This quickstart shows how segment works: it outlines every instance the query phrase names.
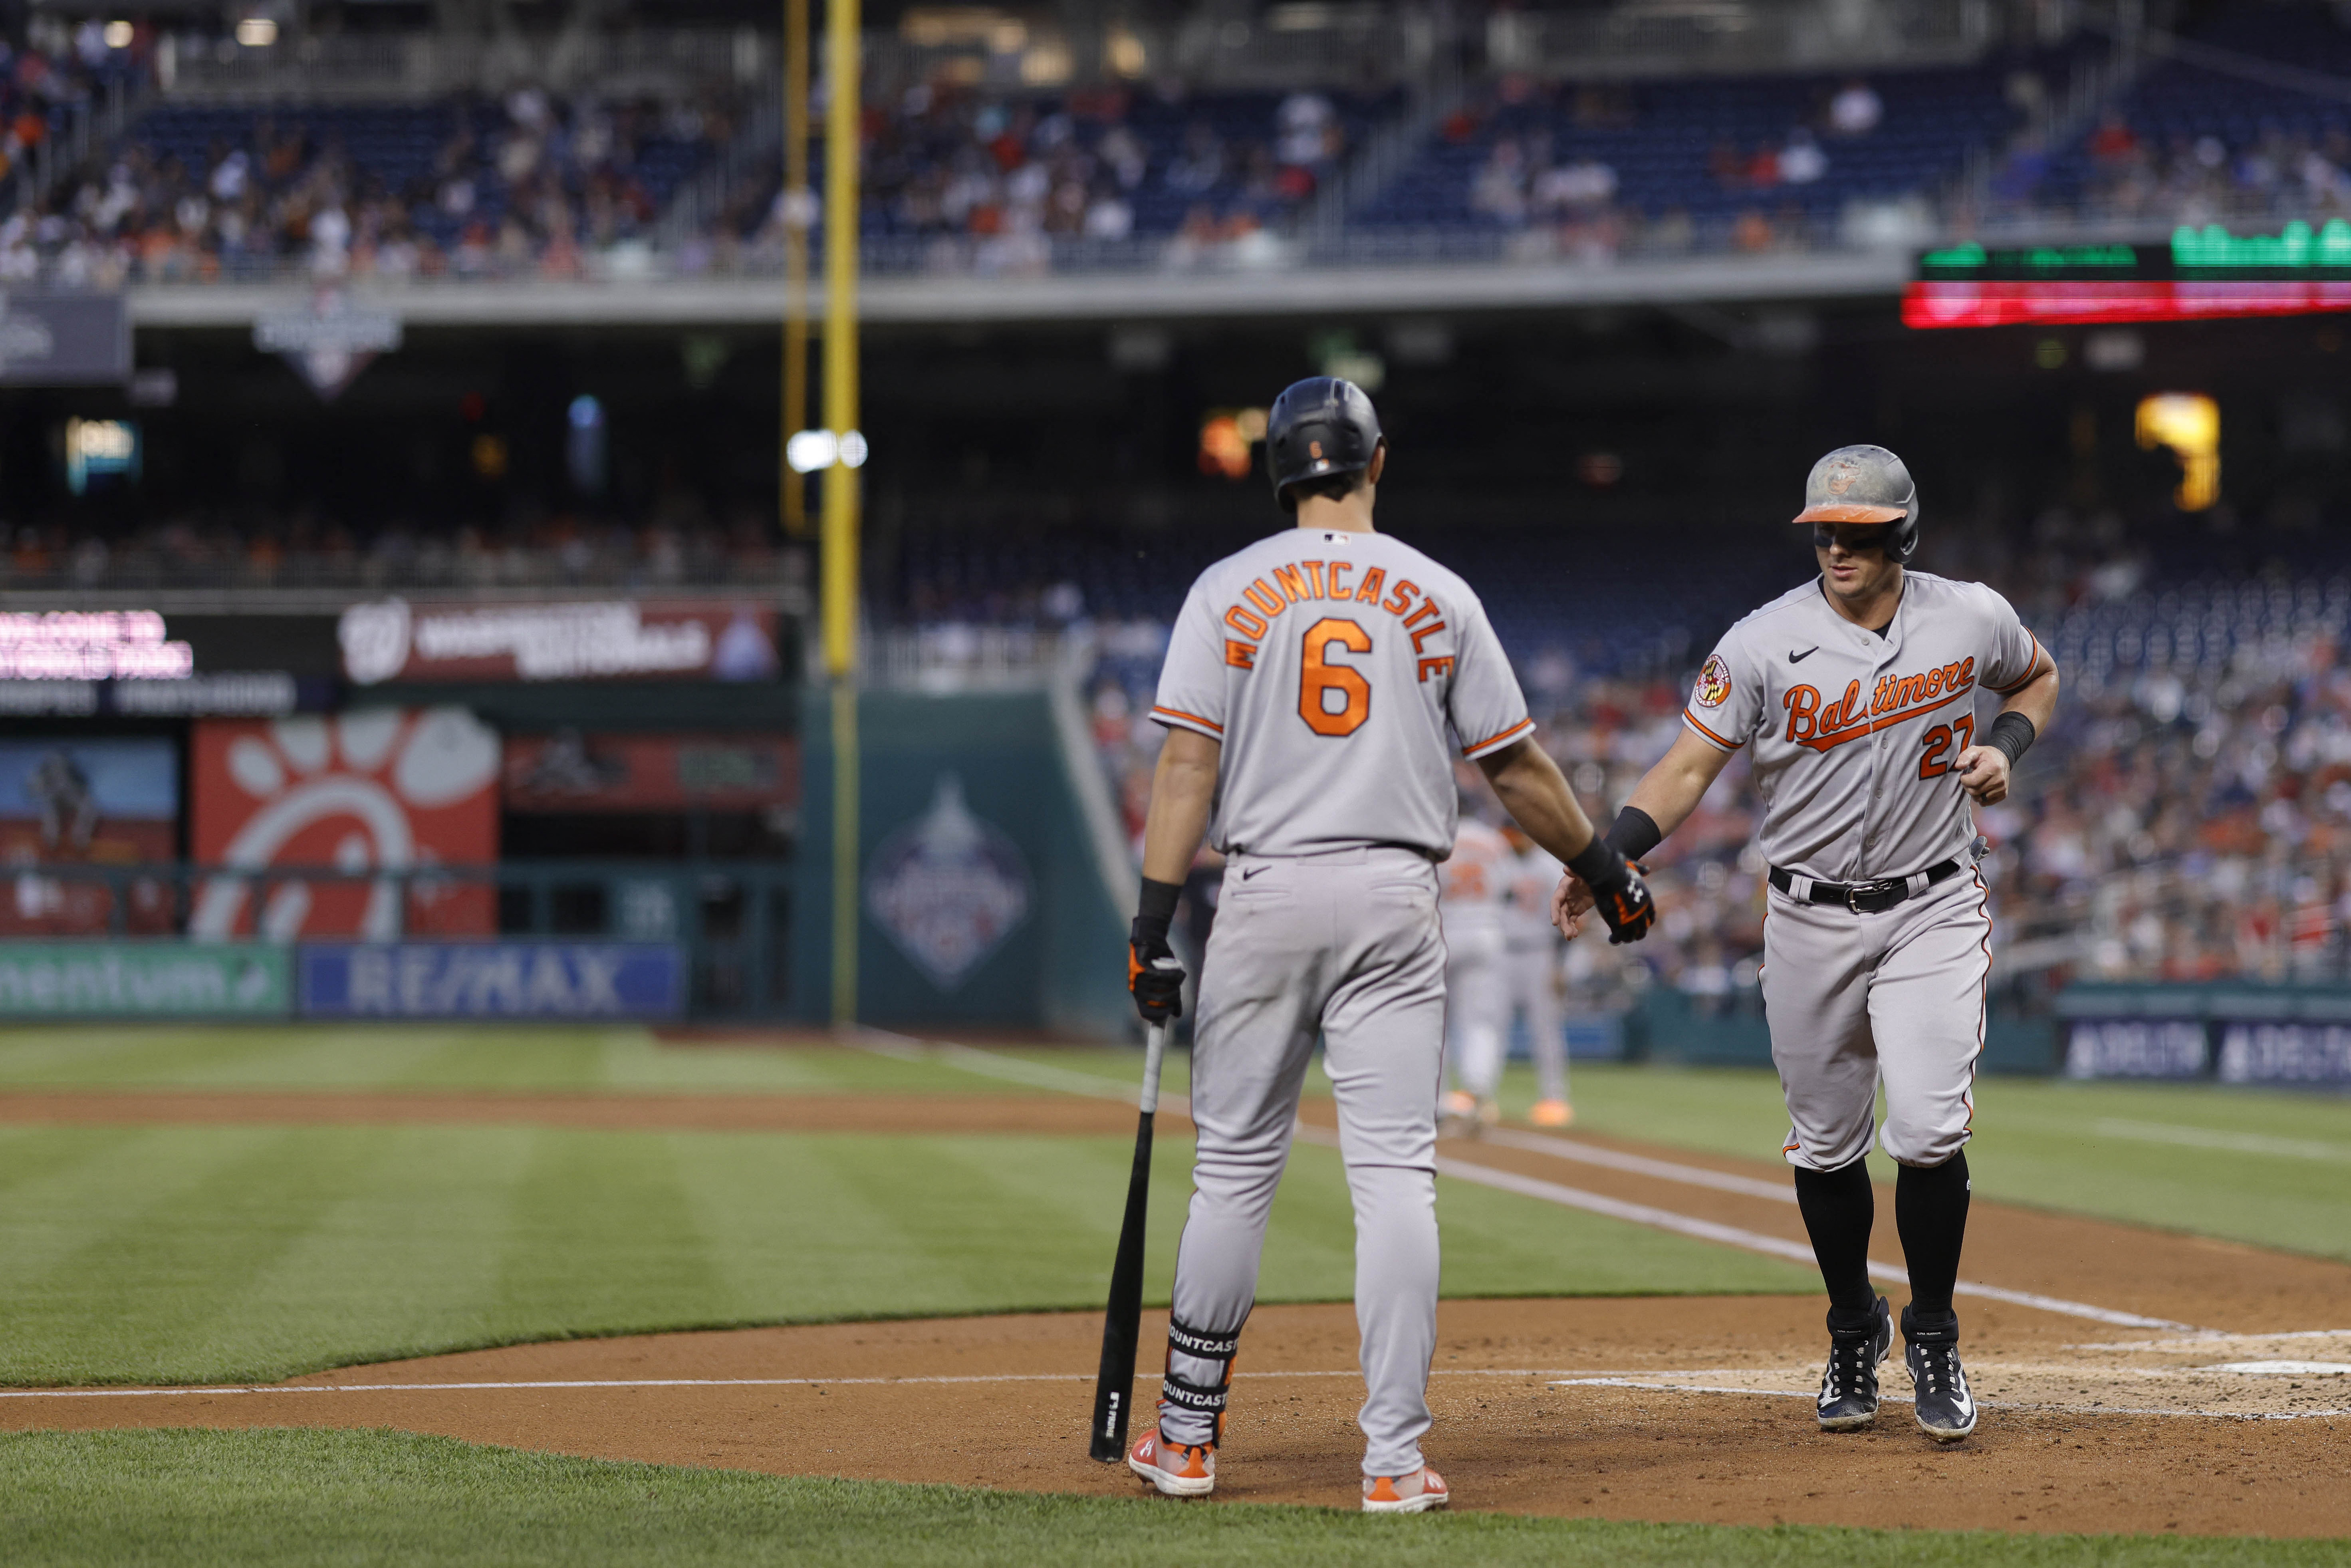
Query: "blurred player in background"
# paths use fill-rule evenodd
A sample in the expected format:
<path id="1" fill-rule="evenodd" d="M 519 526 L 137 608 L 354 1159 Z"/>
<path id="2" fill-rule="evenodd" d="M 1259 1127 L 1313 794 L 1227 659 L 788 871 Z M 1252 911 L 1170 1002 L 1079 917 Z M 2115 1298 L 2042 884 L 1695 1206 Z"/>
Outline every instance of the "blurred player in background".
<path id="1" fill-rule="evenodd" d="M 1441 867 L 1440 911 L 1447 954 L 1446 1054 L 1447 1076 L 1452 1085 L 1444 1103 L 1444 1129 L 1448 1135 L 1468 1135 L 1499 1120 L 1498 1088 L 1506 1053 L 1510 1001 L 1507 971 L 1503 894 L 1516 860 L 1501 832 L 1472 814 L 1466 800 L 1451 856 Z M 1550 883 L 1543 889 L 1547 923 Z"/>
<path id="2" fill-rule="evenodd" d="M 1538 1100 L 1528 1115 L 1535 1126 L 1564 1127 L 1573 1119 L 1568 1089 L 1562 1009 L 1563 939 L 1551 919 L 1551 897 L 1563 868 L 1514 823 L 1505 823 L 1500 832 L 1511 853 L 1505 870 L 1502 920 L 1504 936 L 1502 1032 L 1506 1042 L 1511 1023 L 1523 1022 L 1538 1082 Z"/>

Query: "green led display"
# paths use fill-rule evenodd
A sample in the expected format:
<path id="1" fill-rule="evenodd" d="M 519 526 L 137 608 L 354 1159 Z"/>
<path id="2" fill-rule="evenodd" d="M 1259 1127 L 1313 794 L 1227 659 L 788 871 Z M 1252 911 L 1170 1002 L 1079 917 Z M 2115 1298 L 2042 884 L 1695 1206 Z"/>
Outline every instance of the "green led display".
<path id="1" fill-rule="evenodd" d="M 2235 235 L 2220 225 L 2209 225 L 2200 230 L 2182 225 L 2172 235 L 2171 251 L 2174 265 L 2181 268 L 2220 268 L 2306 269 L 2351 267 L 2351 223 L 2336 217 L 2314 233 L 2309 224 L 2295 220 L 2276 235 Z"/>

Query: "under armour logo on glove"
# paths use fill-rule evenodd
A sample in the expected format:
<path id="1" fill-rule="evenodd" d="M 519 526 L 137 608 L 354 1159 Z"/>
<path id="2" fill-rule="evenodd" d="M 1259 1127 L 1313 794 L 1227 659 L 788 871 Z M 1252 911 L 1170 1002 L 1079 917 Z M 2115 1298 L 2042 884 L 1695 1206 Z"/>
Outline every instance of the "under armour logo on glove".
<path id="1" fill-rule="evenodd" d="M 1609 928 L 1611 945 L 1640 941 L 1656 923 L 1656 910 L 1654 898 L 1637 866 L 1627 862 L 1625 883 L 1594 893 L 1594 907 Z"/>
<path id="2" fill-rule="evenodd" d="M 1128 987 L 1142 1018 L 1148 1025 L 1158 1026 L 1182 1015 L 1182 989 L 1186 975 L 1164 936 L 1137 931 L 1130 941 Z"/>

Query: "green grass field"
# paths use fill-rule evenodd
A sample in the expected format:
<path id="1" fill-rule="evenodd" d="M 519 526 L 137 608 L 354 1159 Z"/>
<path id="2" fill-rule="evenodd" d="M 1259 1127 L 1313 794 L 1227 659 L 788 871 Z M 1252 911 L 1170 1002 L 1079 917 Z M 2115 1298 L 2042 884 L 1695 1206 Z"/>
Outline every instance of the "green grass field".
<path id="1" fill-rule="evenodd" d="M 1094 1306 L 1102 1300 L 1130 1152 L 1124 1137 L 623 1132 L 503 1126 L 22 1126 L 0 1127 L 0 1383 L 246 1381 L 351 1362 L 551 1337 L 741 1323 Z M 1301 1509 L 1195 1509 L 600 1464 L 379 1432 L 125 1433 L 0 1437 L 0 1558 L 30 1563 L 1727 1563 L 1956 1565 L 2343 1562 L 2343 1545 L 1718 1529 L 1475 1517 L 1386 1521 Z M 1045 1049 L 920 1055 L 659 1043 L 637 1030 L 99 1029 L 0 1030 L 0 1088 L 456 1088 L 671 1092 L 1037 1094 L 1050 1086 L 1131 1092 L 1136 1052 Z M 2186 1088 L 1984 1081 L 1973 1172 L 1984 1196 L 2351 1258 L 2351 1100 Z M 1809 1270 L 1474 1186 L 1440 1182 L 1449 1295 L 1814 1291 Z M 1768 1073 L 1584 1067 L 1575 1076 L 1579 1130 L 1769 1160 L 1784 1124 Z M 1352 1220 L 1336 1154 L 1301 1145 L 1276 1206 L 1264 1279 L 1265 1300 L 1343 1300 L 1351 1287 Z M 1189 1150 L 1173 1139 L 1159 1148 L 1153 1243 L 1154 1285 L 1164 1301 Z M 1514 1069 L 1506 1103 L 1522 1110 L 1532 1086 Z"/>
<path id="2" fill-rule="evenodd" d="M 785 1564 L 813 1568 L 1032 1564 L 1043 1568 L 1458 1568 L 1462 1564 L 1607 1568 L 1728 1564 L 1791 1568 L 2176 1568 L 2199 1565 L 2290 1568 L 2342 1563 L 2341 1543 L 2154 1537 L 2008 1536 L 1986 1533 L 1621 1523 L 1468 1513 L 1392 1519 L 1301 1507 L 1208 1507 L 767 1476 L 569 1458 L 388 1431 L 162 1431 L 0 1436 L 0 1517 L 10 1531 L 8 1561 L 52 1565 L 434 1564 Z"/>

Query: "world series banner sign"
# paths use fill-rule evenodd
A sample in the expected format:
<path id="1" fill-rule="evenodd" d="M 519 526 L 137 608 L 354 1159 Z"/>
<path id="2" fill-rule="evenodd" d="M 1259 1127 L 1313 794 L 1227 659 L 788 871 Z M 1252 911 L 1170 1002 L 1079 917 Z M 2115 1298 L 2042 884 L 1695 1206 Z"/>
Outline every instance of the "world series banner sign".
<path id="1" fill-rule="evenodd" d="M 864 895 L 869 915 L 923 974 L 942 990 L 953 991 L 1020 925 L 1029 913 L 1032 883 L 1025 861 L 1009 837 L 969 810 L 958 778 L 944 773 L 936 781 L 930 810 L 886 838 L 873 855 L 865 882 Z"/>

